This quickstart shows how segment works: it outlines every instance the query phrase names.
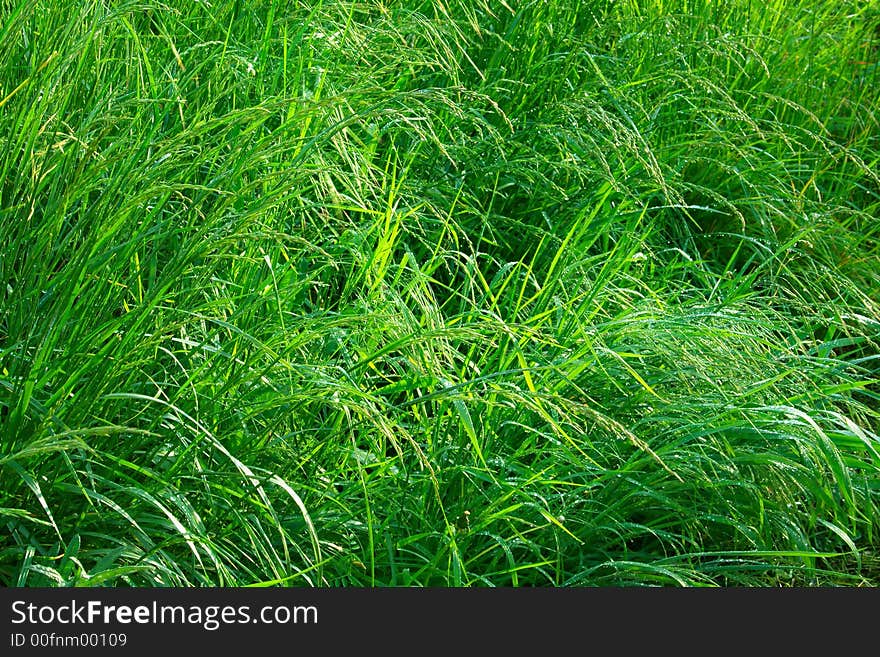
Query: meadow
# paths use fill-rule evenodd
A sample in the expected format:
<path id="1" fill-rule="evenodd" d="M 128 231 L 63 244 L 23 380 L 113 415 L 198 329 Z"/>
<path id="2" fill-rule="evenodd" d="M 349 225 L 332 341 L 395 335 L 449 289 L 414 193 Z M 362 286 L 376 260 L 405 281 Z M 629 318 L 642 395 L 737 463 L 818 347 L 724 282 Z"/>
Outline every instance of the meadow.
<path id="1" fill-rule="evenodd" d="M 1 0 L 0 25 L 0 586 L 848 586 L 880 586 L 880 6 L 876 1 L 772 0 L 432 0 Z"/>

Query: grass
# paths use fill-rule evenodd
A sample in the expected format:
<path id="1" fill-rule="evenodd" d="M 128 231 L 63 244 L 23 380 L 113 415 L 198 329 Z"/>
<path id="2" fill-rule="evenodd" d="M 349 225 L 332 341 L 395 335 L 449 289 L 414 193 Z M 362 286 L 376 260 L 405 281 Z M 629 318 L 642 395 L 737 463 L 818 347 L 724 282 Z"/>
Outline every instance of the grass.
<path id="1" fill-rule="evenodd" d="M 635 2 L 407 0 L 206 2 L 5 0 L 0 13 L 0 583 L 7 586 L 621 586 L 880 586 L 880 129 L 880 9 L 872 2 Z"/>

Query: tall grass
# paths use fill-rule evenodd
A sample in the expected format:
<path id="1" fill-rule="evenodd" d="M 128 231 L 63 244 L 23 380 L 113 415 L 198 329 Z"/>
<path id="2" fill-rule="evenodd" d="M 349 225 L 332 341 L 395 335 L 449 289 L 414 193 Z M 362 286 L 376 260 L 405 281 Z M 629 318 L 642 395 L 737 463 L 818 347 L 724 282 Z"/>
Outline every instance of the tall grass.
<path id="1" fill-rule="evenodd" d="M 880 585 L 880 269 L 877 216 L 880 212 L 880 12 L 872 2 L 777 2 L 426 1 L 203 2 L 10 0 L 2 4 L 0 44 L 0 583 L 11 586 L 117 586 L 288 585 L 297 586 Z"/>

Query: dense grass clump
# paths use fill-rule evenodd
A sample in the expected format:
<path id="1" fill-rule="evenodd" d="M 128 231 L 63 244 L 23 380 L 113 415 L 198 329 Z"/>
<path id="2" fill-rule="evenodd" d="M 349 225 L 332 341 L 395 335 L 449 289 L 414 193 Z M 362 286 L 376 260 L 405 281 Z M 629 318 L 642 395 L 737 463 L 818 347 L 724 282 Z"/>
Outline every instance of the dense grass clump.
<path id="1" fill-rule="evenodd" d="M 382 585 L 880 585 L 880 11 L 875 3 L 811 0 L 752 2 L 373 0 L 214 2 L 5 0 L 0 7 L 0 583 L 7 586 Z"/>

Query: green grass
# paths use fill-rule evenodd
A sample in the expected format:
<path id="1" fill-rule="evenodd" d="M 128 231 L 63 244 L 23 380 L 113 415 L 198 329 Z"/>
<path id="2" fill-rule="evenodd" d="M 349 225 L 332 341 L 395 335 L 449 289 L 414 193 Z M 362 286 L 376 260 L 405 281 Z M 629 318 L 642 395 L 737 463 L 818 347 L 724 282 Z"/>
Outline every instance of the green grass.
<path id="1" fill-rule="evenodd" d="M 5 586 L 289 586 L 880 585 L 880 7 L 874 2 L 754 2 L 370 0 L 207 2 L 4 0 L 0 7 L 0 582 Z"/>

